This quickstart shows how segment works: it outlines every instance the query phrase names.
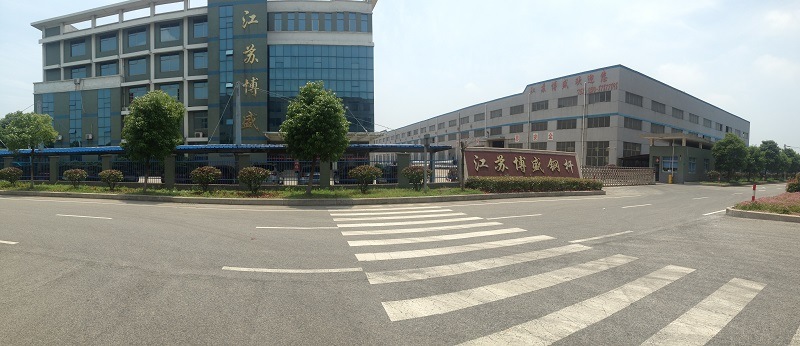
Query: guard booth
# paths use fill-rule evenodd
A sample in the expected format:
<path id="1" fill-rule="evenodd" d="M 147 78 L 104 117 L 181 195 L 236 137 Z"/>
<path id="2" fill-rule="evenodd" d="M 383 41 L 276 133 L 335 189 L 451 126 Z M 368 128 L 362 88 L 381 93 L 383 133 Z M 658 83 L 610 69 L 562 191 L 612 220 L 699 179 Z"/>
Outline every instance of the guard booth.
<path id="1" fill-rule="evenodd" d="M 710 140 L 693 135 L 678 133 L 671 134 L 649 135 L 643 138 L 650 140 L 650 166 L 656 171 L 656 181 L 662 183 L 669 183 L 671 178 L 671 182 L 681 184 L 687 182 L 693 182 L 707 180 L 707 173 L 714 169 L 714 161 L 711 149 L 715 143 Z"/>

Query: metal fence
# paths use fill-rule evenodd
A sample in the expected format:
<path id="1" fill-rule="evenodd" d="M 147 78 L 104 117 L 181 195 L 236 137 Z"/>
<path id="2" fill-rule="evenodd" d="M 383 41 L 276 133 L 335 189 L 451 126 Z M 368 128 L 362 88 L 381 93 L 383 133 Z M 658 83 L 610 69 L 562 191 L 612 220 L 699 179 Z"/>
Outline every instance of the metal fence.
<path id="1" fill-rule="evenodd" d="M 655 171 L 651 168 L 608 167 L 602 167 L 586 166 L 582 168 L 582 177 L 588 179 L 593 179 L 601 181 L 604 186 L 622 186 L 645 185 L 650 185 L 655 184 Z"/>

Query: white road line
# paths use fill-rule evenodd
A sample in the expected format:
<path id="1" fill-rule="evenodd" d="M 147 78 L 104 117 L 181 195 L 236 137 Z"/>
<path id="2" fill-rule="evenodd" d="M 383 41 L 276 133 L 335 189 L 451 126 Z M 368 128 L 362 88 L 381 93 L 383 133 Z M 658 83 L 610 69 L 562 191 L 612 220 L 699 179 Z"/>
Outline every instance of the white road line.
<path id="1" fill-rule="evenodd" d="M 734 193 L 731 195 L 741 195 L 744 193 Z"/>
<path id="2" fill-rule="evenodd" d="M 368 227 L 400 226 L 407 225 L 435 224 L 438 223 L 449 223 L 467 221 L 484 220 L 479 217 L 464 217 L 466 218 L 461 218 L 438 220 L 410 221 L 397 222 L 377 223 L 366 223 L 344 224 L 338 224 L 337 226 L 341 228 Z"/>
<path id="3" fill-rule="evenodd" d="M 426 210 L 403 211 L 383 212 L 369 212 L 365 213 L 361 212 L 357 213 L 331 213 L 330 215 L 333 217 L 360 216 L 369 216 L 392 215 L 413 214 L 426 213 L 449 212 L 454 211 L 450 209 L 428 209 Z"/>
<path id="4" fill-rule="evenodd" d="M 347 241 L 351 247 L 364 246 L 377 246 L 419 243 L 444 241 L 482 237 L 505 234 L 524 232 L 528 231 L 520 228 L 510 228 L 506 229 L 503 229 L 464 233 L 423 237 L 403 238 L 368 240 Z"/>
<path id="5" fill-rule="evenodd" d="M 798 328 L 798 330 L 790 342 L 789 346 L 800 346 L 800 328 Z"/>
<path id="6" fill-rule="evenodd" d="M 55 214 L 58 216 L 63 217 L 86 218 L 93 219 L 95 219 L 112 220 L 112 218 L 104 217 L 85 216 L 77 215 Z"/>
<path id="7" fill-rule="evenodd" d="M 693 200 L 698 200 L 707 199 L 710 197 L 696 197 L 698 198 L 693 198 Z"/>
<path id="8" fill-rule="evenodd" d="M 17 243 L 19 242 L 5 241 L 0 240 L 0 244 L 13 245 L 19 244 Z"/>
<path id="9" fill-rule="evenodd" d="M 479 223 L 456 225 L 415 228 L 399 229 L 385 230 L 363 231 L 345 231 L 341 232 L 343 236 L 375 235 L 395 234 L 414 233 L 430 232 L 446 230 L 466 229 L 490 226 L 497 226 L 502 225 L 502 223 L 496 222 L 484 222 L 483 223 Z"/>
<path id="10" fill-rule="evenodd" d="M 625 308 L 656 291 L 694 271 L 694 269 L 675 266 L 668 266 L 628 283 L 615 289 L 549 314 L 538 319 L 523 323 L 497 333 L 463 343 L 462 345 L 507 345 L 511 344 L 528 345 L 549 345 L 604 319 Z"/>
<path id="11" fill-rule="evenodd" d="M 221 269 L 224 270 L 230 271 L 249 272 L 267 273 L 290 274 L 321 274 L 336 273 L 357 272 L 361 272 L 364 270 L 361 268 L 345 268 L 323 269 L 282 269 L 260 268 L 253 268 L 231 267 L 226 266 Z"/>
<path id="12" fill-rule="evenodd" d="M 416 268 L 400 270 L 366 273 L 368 279 L 371 284 L 381 284 L 419 280 L 463 274 L 483 270 L 524 263 L 558 256 L 587 250 L 592 248 L 584 245 L 575 244 L 554 248 L 511 255 L 468 262 L 423 268 Z"/>
<path id="13" fill-rule="evenodd" d="M 363 212 L 384 211 L 412 210 L 437 209 L 442 209 L 442 206 L 418 206 L 416 207 L 407 207 L 385 208 L 332 208 L 328 209 L 331 213 L 340 211 L 356 212 L 365 211 Z"/>
<path id="14" fill-rule="evenodd" d="M 313 230 L 332 229 L 338 229 L 338 227 L 305 227 L 283 226 L 259 226 L 261 227 L 256 227 L 256 229 L 281 229 L 302 230 Z"/>
<path id="15" fill-rule="evenodd" d="M 727 210 L 721 210 L 713 212 L 703 214 L 703 216 L 707 216 L 719 213 L 725 212 Z"/>
<path id="16" fill-rule="evenodd" d="M 601 239 L 631 233 L 634 231 L 625 231 L 623 232 L 619 232 L 617 233 L 600 236 L 589 238 L 581 239 L 570 241 L 568 242 L 571 243 L 579 243 L 584 242 Z"/>
<path id="17" fill-rule="evenodd" d="M 354 254 L 359 261 L 376 261 L 415 258 L 445 255 L 491 249 L 518 245 L 542 241 L 556 239 L 552 237 L 544 235 L 505 240 L 448 247 L 434 248 L 415 250 L 389 252 L 369 253 Z"/>
<path id="18" fill-rule="evenodd" d="M 381 302 L 391 321 L 398 321 L 447 313 L 529 293 L 626 264 L 635 260 L 635 257 L 620 255 L 615 255 L 609 257 L 527 277 L 471 289 L 419 298 L 405 300 Z"/>
<path id="19" fill-rule="evenodd" d="M 645 341 L 642 345 L 704 345 L 711 339 L 737 315 L 766 285 L 743 279 L 734 278 L 698 304 Z"/>
<path id="20" fill-rule="evenodd" d="M 593 197 L 571 198 L 566 197 L 555 199 L 544 199 L 540 198 L 522 199 L 518 199 L 514 201 L 500 201 L 492 202 L 488 201 L 479 203 L 465 203 L 461 202 L 443 205 L 449 207 L 481 206 L 493 205 L 510 204 L 519 205 L 522 203 L 537 203 L 552 202 L 575 201 L 597 200 L 630 198 L 641 197 L 641 195 L 628 195 L 626 196 L 607 196 Z"/>
<path id="21" fill-rule="evenodd" d="M 491 218 L 487 218 L 485 219 L 490 220 L 507 219 L 514 218 L 531 217 L 542 216 L 542 214 L 532 214 L 530 215 L 525 215 L 513 216 L 499 217 Z"/>
<path id="22" fill-rule="evenodd" d="M 461 213 L 446 213 L 444 214 L 418 215 L 406 215 L 384 216 L 361 217 L 349 218 L 334 218 L 333 221 L 338 222 L 360 221 L 379 220 L 409 219 L 437 218 L 444 217 L 463 216 L 467 214 Z"/>
<path id="23" fill-rule="evenodd" d="M 644 204 L 640 205 L 637 205 L 621 207 L 623 209 L 634 208 L 641 207 L 650 206 L 653 204 Z"/>

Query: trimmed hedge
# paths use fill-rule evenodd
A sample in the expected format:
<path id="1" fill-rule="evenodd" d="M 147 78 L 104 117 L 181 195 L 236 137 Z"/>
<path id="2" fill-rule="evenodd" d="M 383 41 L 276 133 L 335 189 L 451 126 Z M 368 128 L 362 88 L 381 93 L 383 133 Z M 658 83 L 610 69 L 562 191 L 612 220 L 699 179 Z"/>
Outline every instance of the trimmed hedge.
<path id="1" fill-rule="evenodd" d="M 800 192 L 800 173 L 797 173 L 797 174 L 794 179 L 790 180 L 787 184 L 786 192 Z"/>
<path id="2" fill-rule="evenodd" d="M 69 181 L 76 189 L 80 183 L 88 178 L 88 174 L 85 170 L 81 169 L 70 169 L 63 172 L 64 179 Z"/>
<path id="3" fill-rule="evenodd" d="M 198 184 L 201 188 L 203 192 L 207 192 L 209 189 L 209 185 L 214 182 L 222 176 L 222 172 L 218 168 L 211 166 L 204 166 L 195 169 L 190 172 L 190 177 L 193 183 Z"/>
<path id="4" fill-rule="evenodd" d="M 373 181 L 379 177 L 381 177 L 383 173 L 382 169 L 374 166 L 366 165 L 361 165 L 350 170 L 348 173 L 349 176 L 356 179 L 361 192 L 367 194 L 369 186 Z"/>
<path id="5" fill-rule="evenodd" d="M 98 177 L 99 175 L 100 180 L 108 185 L 111 191 L 114 191 L 116 185 L 124 179 L 124 175 L 121 171 L 113 169 L 103 170 L 103 171 L 99 172 Z"/>
<path id="6" fill-rule="evenodd" d="M 602 182 L 596 180 L 572 178 L 544 177 L 474 177 L 468 179 L 465 183 L 465 188 L 475 189 L 490 193 L 536 192 L 569 191 L 585 191 L 602 190 Z"/>
<path id="7" fill-rule="evenodd" d="M 427 170 L 427 176 L 430 177 L 432 173 L 432 169 L 427 169 L 422 166 L 411 166 L 404 168 L 401 172 L 402 175 L 409 180 L 409 181 L 413 186 L 415 190 L 419 191 L 424 182 L 425 171 Z"/>
<path id="8" fill-rule="evenodd" d="M 0 180 L 5 180 L 9 182 L 13 187 L 23 174 L 23 172 L 21 169 L 14 167 L 9 167 L 0 169 Z"/>
<path id="9" fill-rule="evenodd" d="M 241 169 L 238 174 L 238 178 L 241 183 L 245 185 L 252 194 L 257 194 L 262 184 L 270 175 L 270 171 L 266 169 L 259 167 L 252 166 Z"/>

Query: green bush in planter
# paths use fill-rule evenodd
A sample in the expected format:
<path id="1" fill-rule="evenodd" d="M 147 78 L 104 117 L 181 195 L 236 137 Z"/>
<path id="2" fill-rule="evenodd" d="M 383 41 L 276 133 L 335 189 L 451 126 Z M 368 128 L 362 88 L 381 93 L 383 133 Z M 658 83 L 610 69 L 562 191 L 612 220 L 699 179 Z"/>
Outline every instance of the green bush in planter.
<path id="1" fill-rule="evenodd" d="M 204 166 L 195 169 L 190 173 L 190 177 L 193 183 L 198 184 L 201 188 L 203 192 L 207 192 L 209 189 L 209 185 L 217 180 L 222 176 L 222 172 L 218 168 L 211 166 Z"/>
<path id="2" fill-rule="evenodd" d="M 536 192 L 571 191 L 589 191 L 602 189 L 602 183 L 596 180 L 573 178 L 549 177 L 471 177 L 465 183 L 466 188 L 475 189 L 490 193 Z"/>

